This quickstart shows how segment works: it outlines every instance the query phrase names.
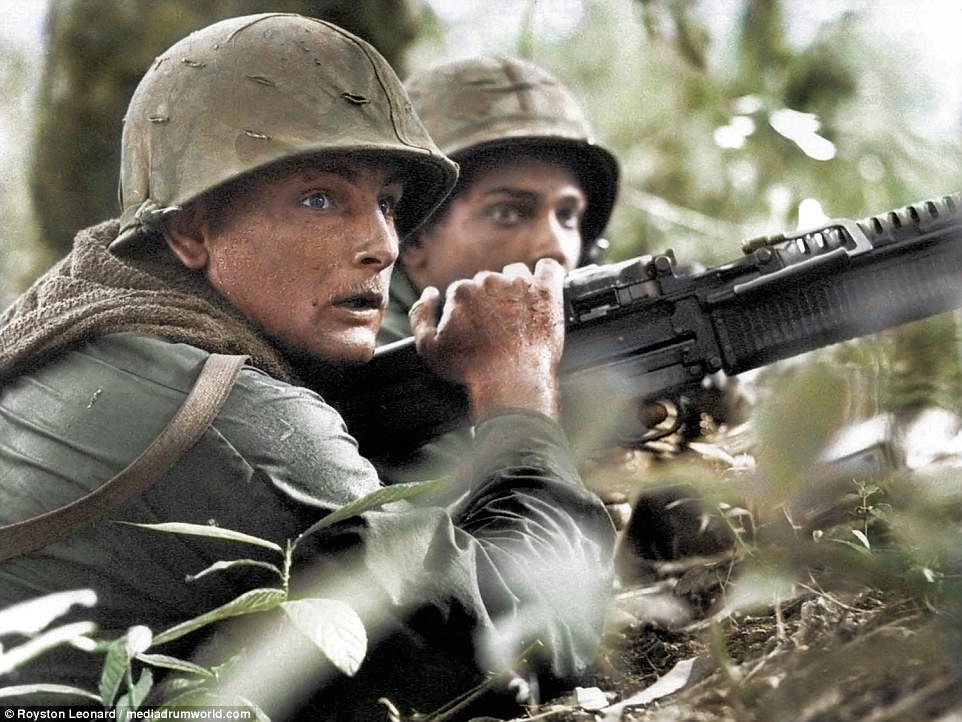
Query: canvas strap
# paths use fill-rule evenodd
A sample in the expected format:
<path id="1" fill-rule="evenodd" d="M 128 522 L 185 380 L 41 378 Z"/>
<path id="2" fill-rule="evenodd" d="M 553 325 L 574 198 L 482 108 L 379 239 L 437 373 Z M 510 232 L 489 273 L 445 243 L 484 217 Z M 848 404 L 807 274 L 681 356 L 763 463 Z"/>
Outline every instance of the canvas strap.
<path id="1" fill-rule="evenodd" d="M 65 537 L 82 525 L 101 519 L 131 498 L 143 493 L 168 472 L 189 449 L 199 441 L 226 401 L 248 356 L 211 354 L 205 363 L 193 387 L 182 405 L 166 426 L 142 453 L 114 477 L 90 493 L 66 505 L 25 520 L 0 526 L 0 561 L 37 550 Z"/>

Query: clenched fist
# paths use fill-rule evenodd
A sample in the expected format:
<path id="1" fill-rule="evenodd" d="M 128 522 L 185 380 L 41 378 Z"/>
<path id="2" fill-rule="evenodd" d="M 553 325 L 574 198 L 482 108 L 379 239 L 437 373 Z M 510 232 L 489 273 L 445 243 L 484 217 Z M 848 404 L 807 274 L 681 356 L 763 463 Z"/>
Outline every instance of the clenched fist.
<path id="1" fill-rule="evenodd" d="M 419 300 L 411 309 L 410 318 L 418 352 L 438 374 L 467 388 L 473 414 L 477 420 L 501 408 L 519 408 L 537 411 L 557 419 L 559 409 L 557 371 L 564 344 L 563 289 L 564 269 L 553 259 L 541 259 L 532 273 L 522 262 L 506 266 L 501 273 L 482 271 L 470 279 L 457 281 L 448 287 L 442 311 L 438 319 L 439 293 L 434 287 L 425 288 Z"/>

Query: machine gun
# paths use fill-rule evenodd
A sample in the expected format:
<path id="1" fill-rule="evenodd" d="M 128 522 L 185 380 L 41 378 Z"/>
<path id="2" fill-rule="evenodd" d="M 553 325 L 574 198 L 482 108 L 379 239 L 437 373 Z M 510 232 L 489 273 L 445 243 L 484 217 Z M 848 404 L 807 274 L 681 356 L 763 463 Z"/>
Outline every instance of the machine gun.
<path id="1" fill-rule="evenodd" d="M 588 266 L 569 273 L 565 283 L 566 340 L 561 366 L 562 396 L 566 409 L 576 409 L 572 424 L 599 429 L 597 435 L 629 447 L 646 441 L 651 433 L 635 420 L 638 401 L 672 398 L 718 371 L 733 375 L 782 359 L 962 306 L 962 198 L 954 193 L 859 220 L 838 219 L 808 231 L 756 238 L 743 242 L 743 255 L 734 261 L 697 272 L 680 271 L 671 252 L 599 266 Z M 467 422 L 467 401 L 462 389 L 438 378 L 418 357 L 411 337 L 380 348 L 371 363 L 351 371 L 335 388 L 324 390 L 326 398 L 340 410 L 366 456 L 399 459 L 438 435 Z"/>

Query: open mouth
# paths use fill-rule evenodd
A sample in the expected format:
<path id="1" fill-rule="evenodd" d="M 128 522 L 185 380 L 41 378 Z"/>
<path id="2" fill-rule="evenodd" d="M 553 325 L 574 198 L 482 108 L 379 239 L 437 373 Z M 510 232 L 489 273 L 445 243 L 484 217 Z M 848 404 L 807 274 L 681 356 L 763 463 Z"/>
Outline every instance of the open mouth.
<path id="1" fill-rule="evenodd" d="M 349 295 L 334 299 L 332 303 L 333 305 L 356 311 L 382 310 L 384 305 L 384 297 L 382 293 L 370 291 L 372 292 L 362 292 Z"/>

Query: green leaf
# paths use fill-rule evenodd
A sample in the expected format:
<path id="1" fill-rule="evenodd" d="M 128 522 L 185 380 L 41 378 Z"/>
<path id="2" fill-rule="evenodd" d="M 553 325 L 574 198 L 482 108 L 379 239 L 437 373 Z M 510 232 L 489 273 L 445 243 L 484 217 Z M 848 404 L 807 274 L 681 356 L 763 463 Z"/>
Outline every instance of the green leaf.
<path id="1" fill-rule="evenodd" d="M 189 661 L 165 655 L 153 654 L 137 654 L 136 659 L 141 662 L 156 667 L 182 672 L 199 676 L 209 679 L 214 679 L 214 674 L 210 670 Z"/>
<path id="2" fill-rule="evenodd" d="M 851 531 L 853 535 L 857 537 L 861 543 L 865 546 L 866 549 L 871 550 L 871 546 L 869 541 L 866 535 L 861 531 L 857 529 L 852 529 Z"/>
<path id="3" fill-rule="evenodd" d="M 209 680 L 198 677 L 188 677 L 176 676 L 174 677 L 168 677 L 164 679 L 163 687 L 165 694 L 169 696 L 183 694 L 189 691 L 195 690 L 209 683 Z"/>
<path id="4" fill-rule="evenodd" d="M 242 658 L 240 654 L 235 654 L 217 665 L 212 665 L 210 669 L 215 678 L 219 679 L 223 675 L 230 673 L 235 668 Z"/>
<path id="5" fill-rule="evenodd" d="M 83 697 L 97 702 L 101 702 L 101 696 L 83 689 L 70 686 L 53 684 L 30 684 L 26 685 L 5 687 L 0 688 L 0 698 L 11 697 L 34 694 L 59 694 Z"/>
<path id="6" fill-rule="evenodd" d="M 125 677 L 128 668 L 129 658 L 126 653 L 126 636 L 113 642 L 109 645 L 103 667 L 99 684 L 100 697 L 103 704 L 107 708 L 112 707 L 121 684 Z"/>
<path id="7" fill-rule="evenodd" d="M 367 648 L 367 639 L 364 626 L 356 612 L 348 605 L 337 600 L 321 599 L 307 599 L 285 602 L 281 606 L 296 628 L 308 637 L 338 669 L 348 676 L 354 676 L 366 654 Z"/>
<path id="8" fill-rule="evenodd" d="M 122 524 L 161 532 L 206 537 L 226 541 L 234 541 L 267 548 L 283 554 L 282 548 L 274 542 L 240 532 L 214 526 L 183 523 L 171 523 L 145 524 L 126 522 L 116 522 Z"/>
<path id="9" fill-rule="evenodd" d="M 187 576 L 186 581 L 191 582 L 201 578 L 206 575 L 214 572 L 221 571 L 240 566 L 253 566 L 266 569 L 274 573 L 283 580 L 283 572 L 276 566 L 266 562 L 248 559 L 238 559 L 227 561 L 219 561 L 202 570 L 196 574 Z"/>
<path id="10" fill-rule="evenodd" d="M 430 481 L 405 483 L 393 485 L 381 488 L 361 498 L 342 506 L 311 526 L 294 541 L 294 547 L 308 536 L 330 526 L 374 508 L 436 490 L 446 484 L 446 479 L 439 479 Z"/>
<path id="11" fill-rule="evenodd" d="M 248 591 L 227 603 L 199 616 L 170 628 L 161 633 L 154 638 L 153 646 L 161 645 L 174 640 L 217 621 L 237 616 L 267 611 L 278 606 L 287 599 L 286 593 L 282 589 L 268 588 L 261 588 Z"/>
<path id="12" fill-rule="evenodd" d="M 124 722 L 128 717 L 127 712 L 130 711 L 138 710 L 150 691 L 153 685 L 153 675 L 150 669 L 144 669 L 138 681 L 118 702 L 115 708 L 117 713 L 116 718 Z"/>

